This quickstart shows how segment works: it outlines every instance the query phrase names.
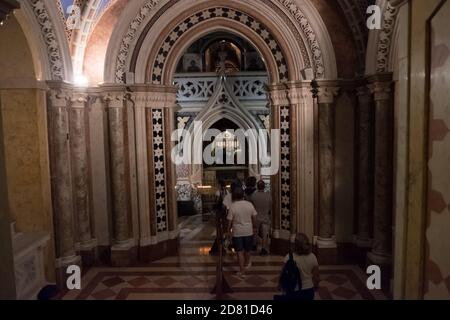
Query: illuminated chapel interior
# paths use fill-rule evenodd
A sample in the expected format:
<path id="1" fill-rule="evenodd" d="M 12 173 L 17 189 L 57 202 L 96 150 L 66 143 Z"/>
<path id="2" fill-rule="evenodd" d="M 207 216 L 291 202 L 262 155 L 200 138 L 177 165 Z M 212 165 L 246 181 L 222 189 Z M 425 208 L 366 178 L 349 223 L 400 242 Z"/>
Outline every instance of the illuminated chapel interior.
<path id="1" fill-rule="evenodd" d="M 229 251 L 222 271 L 232 290 L 226 297 L 233 299 L 271 299 L 277 292 L 277 279 L 285 256 L 298 233 L 309 236 L 320 265 L 321 282 L 316 299 L 450 299 L 450 130 L 449 109 L 450 39 L 447 23 L 450 13 L 449 0 L 132 0 L 2 0 L 0 10 L 0 299 L 36 299 L 39 291 L 50 284 L 59 288 L 60 299 L 213 299 L 218 257 L 208 254 L 216 235 L 214 207 L 215 193 L 221 180 L 227 185 L 253 177 L 265 182 L 265 192 L 272 197 L 269 256 L 255 255 L 251 272 L 244 280 L 234 277 L 235 257 Z M 367 269 L 370 264 L 381 267 L 381 290 L 366 289 Z M 67 280 L 72 266 L 81 267 L 84 287 L 79 290 L 67 290 Z M 373 4 L 379 7 L 379 28 L 367 28 L 367 8 Z M 264 133 L 263 139 L 249 139 L 250 132 Z M 201 158 L 208 153 L 216 162 Z M 219 134 L 208 138 L 208 131 Z"/>

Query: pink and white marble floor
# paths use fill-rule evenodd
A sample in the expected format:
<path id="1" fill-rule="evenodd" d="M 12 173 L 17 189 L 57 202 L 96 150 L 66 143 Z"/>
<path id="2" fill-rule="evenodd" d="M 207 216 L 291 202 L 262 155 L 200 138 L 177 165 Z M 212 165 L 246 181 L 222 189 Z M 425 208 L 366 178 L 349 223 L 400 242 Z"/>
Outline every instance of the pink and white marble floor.
<path id="1" fill-rule="evenodd" d="M 215 299 L 215 295 L 209 293 L 215 284 L 216 266 L 217 257 L 207 254 L 215 234 L 213 224 L 201 222 L 201 216 L 186 218 L 181 224 L 181 238 L 179 255 L 162 259 L 142 267 L 126 268 L 116 268 L 102 267 L 90 269 L 82 279 L 82 290 L 70 291 L 63 296 L 64 300 L 77 299 L 98 300 L 151 299 L 149 300 L 182 299 L 196 300 L 203 299 Z M 253 258 L 252 267 L 244 280 L 239 279 L 233 275 L 238 270 L 234 255 L 230 253 L 225 257 L 224 270 L 225 276 L 233 291 L 226 299 L 251 300 L 272 300 L 274 295 L 278 293 L 276 289 L 279 275 L 282 265 L 282 256 L 272 256 L 262 257 L 256 254 Z M 320 266 L 321 282 L 315 299 L 351 300 L 368 299 L 387 299 L 381 291 L 369 291 L 365 285 L 367 277 L 358 266 Z"/>

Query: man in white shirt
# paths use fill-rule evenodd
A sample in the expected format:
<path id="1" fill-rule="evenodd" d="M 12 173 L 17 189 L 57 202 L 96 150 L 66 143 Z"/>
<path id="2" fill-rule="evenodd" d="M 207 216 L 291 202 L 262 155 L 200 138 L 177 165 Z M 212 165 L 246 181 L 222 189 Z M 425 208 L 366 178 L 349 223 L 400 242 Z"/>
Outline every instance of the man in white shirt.
<path id="1" fill-rule="evenodd" d="M 238 277 L 243 278 L 245 277 L 245 270 L 251 266 L 250 255 L 253 245 L 253 239 L 256 232 L 256 217 L 257 213 L 252 203 L 244 200 L 244 191 L 240 188 L 234 188 L 232 195 L 233 202 L 229 208 L 227 219 L 229 221 L 228 234 L 233 236 L 233 245 L 237 254 L 240 270 L 237 274 Z"/>

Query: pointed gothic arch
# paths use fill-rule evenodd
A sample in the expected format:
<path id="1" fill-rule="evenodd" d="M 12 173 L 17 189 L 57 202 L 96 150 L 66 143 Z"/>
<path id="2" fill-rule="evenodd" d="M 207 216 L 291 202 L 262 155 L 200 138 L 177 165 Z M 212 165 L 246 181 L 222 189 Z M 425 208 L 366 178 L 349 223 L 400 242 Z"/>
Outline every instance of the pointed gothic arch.
<path id="1" fill-rule="evenodd" d="M 241 105 L 239 101 L 232 92 L 223 75 L 220 79 L 217 83 L 213 94 L 206 105 L 189 126 L 188 131 L 193 138 L 192 145 L 192 150 L 195 150 L 195 145 L 202 141 L 203 136 L 208 129 L 218 121 L 224 118 L 229 120 L 245 131 L 252 129 L 258 130 L 263 129 L 253 115 Z M 191 174 L 190 181 L 195 184 L 196 183 L 201 184 L 202 176 L 202 165 L 193 164 Z M 253 175 L 257 175 L 258 173 L 259 164 L 255 165 L 249 165 L 249 170 Z M 195 122 L 201 123 L 201 130 L 196 130 Z"/>

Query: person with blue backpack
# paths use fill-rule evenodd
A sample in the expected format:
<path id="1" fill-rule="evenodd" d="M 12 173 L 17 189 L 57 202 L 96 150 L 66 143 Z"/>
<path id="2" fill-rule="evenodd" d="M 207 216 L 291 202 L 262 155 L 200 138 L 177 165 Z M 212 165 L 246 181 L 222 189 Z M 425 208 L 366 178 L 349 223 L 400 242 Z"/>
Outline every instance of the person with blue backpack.
<path id="1" fill-rule="evenodd" d="M 317 259 L 314 253 L 312 253 L 312 246 L 308 237 L 304 234 L 301 233 L 296 235 L 295 246 L 295 252 L 290 251 L 290 253 L 285 257 L 284 262 L 285 263 L 280 276 L 279 283 L 279 288 L 284 294 L 280 296 L 275 296 L 275 300 L 314 300 L 315 295 L 315 291 L 318 287 L 320 281 L 319 274 L 319 267 Z"/>

